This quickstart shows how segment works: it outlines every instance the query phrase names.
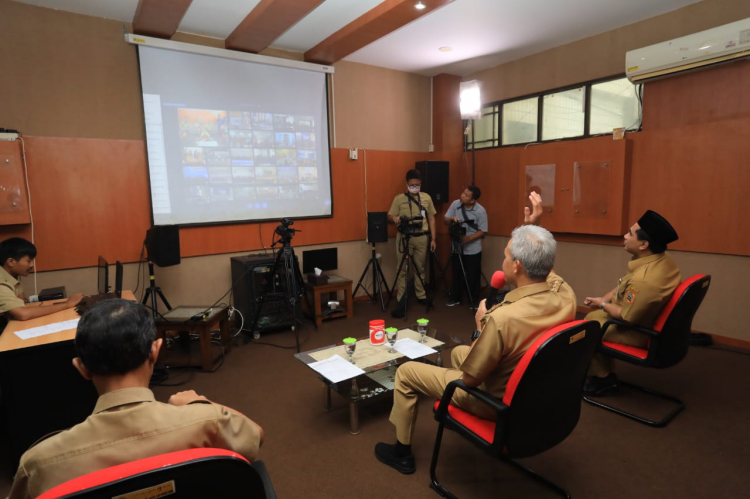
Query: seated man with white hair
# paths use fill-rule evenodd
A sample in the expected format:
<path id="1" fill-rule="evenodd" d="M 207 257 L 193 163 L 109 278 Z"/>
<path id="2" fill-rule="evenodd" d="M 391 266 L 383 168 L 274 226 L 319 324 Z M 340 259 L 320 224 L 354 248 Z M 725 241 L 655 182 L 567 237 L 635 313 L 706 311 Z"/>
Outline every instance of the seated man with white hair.
<path id="1" fill-rule="evenodd" d="M 378 443 L 375 448 L 376 457 L 382 462 L 405 474 L 413 473 L 416 469 L 411 444 L 417 417 L 419 393 L 435 399 L 441 398 L 446 386 L 452 381 L 460 378 L 468 387 L 477 387 L 498 398 L 502 398 L 511 374 L 526 351 L 541 334 L 551 328 L 574 319 L 576 310 L 576 297 L 571 287 L 552 271 L 555 259 L 556 242 L 550 232 L 539 226 L 525 225 L 515 229 L 504 251 L 505 257 L 502 266 L 507 282 L 516 288 L 507 294 L 504 301 L 488 310 L 483 299 L 476 315 L 478 331 L 471 346 L 457 346 L 452 353 L 452 368 L 444 368 L 411 361 L 400 366 L 396 374 L 393 405 L 390 420 L 396 428 L 396 444 Z M 451 400 L 454 405 L 485 419 L 495 419 L 495 411 L 464 391 L 457 390 Z"/>

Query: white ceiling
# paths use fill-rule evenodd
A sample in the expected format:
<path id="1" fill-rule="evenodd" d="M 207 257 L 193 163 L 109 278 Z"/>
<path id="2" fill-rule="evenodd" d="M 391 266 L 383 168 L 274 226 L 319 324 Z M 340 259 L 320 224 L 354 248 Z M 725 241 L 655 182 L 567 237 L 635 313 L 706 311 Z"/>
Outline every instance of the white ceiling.
<path id="1" fill-rule="evenodd" d="M 462 76 L 671 11 L 701 1 L 699 0 L 456 0 L 450 4 L 433 12 L 349 55 L 345 60 L 431 76 L 442 73 L 448 73 Z M 384 0 L 327 0 L 274 42 L 271 47 L 304 52 Z M 224 39 L 261 0 L 194 0 L 180 25 L 178 30 Z M 127 22 L 132 22 L 139 0 L 14 0 L 24 3 Z M 445 46 L 453 48 L 450 52 L 438 51 Z"/>

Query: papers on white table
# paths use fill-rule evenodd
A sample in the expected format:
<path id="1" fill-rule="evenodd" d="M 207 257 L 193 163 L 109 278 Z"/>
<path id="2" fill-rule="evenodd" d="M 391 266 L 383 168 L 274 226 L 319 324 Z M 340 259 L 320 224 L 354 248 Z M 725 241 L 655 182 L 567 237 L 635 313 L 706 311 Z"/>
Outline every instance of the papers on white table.
<path id="1" fill-rule="evenodd" d="M 430 354 L 437 353 L 437 351 L 425 345 L 413 340 L 410 338 L 405 338 L 396 341 L 393 348 L 411 359 L 419 358 Z"/>
<path id="2" fill-rule="evenodd" d="M 55 333 L 76 328 L 80 318 L 70 320 L 56 323 L 27 329 L 14 332 L 16 335 L 23 340 Z"/>
<path id="3" fill-rule="evenodd" d="M 361 375 L 366 372 L 338 355 L 335 355 L 327 359 L 309 364 L 310 367 L 322 375 L 331 382 L 335 383 Z"/>

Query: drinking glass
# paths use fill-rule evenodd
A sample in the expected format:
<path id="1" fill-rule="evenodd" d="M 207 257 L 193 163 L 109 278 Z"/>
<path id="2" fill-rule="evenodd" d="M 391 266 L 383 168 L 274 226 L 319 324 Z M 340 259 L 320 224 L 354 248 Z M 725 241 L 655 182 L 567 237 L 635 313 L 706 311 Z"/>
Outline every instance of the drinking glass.
<path id="1" fill-rule="evenodd" d="M 426 336 L 427 329 L 429 322 L 429 320 L 425 319 L 418 319 L 417 322 L 418 333 L 420 334 L 420 338 L 419 343 L 426 343 L 425 334 Z"/>
<path id="2" fill-rule="evenodd" d="M 349 362 L 354 363 L 353 359 L 353 355 L 355 351 L 357 342 L 356 338 L 347 338 L 343 340 L 345 348 L 345 350 L 349 357 Z"/>
<path id="3" fill-rule="evenodd" d="M 398 328 L 388 328 L 384 331 L 386 332 L 387 339 L 390 345 L 389 353 L 397 353 L 394 348 L 394 346 L 397 340 L 398 334 Z"/>

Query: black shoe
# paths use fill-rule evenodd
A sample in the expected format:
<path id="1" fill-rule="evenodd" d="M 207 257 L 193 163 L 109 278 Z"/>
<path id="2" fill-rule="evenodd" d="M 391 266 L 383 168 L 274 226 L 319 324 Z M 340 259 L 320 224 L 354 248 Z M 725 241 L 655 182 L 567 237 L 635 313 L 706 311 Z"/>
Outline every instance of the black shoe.
<path id="1" fill-rule="evenodd" d="M 618 379 L 615 373 L 611 373 L 604 377 L 589 376 L 587 379 L 583 389 L 583 394 L 590 396 L 598 396 L 616 388 L 620 385 Z"/>
<path id="2" fill-rule="evenodd" d="M 406 310 L 405 309 L 405 301 L 402 299 L 401 301 L 397 302 L 395 309 L 391 312 L 392 317 L 395 318 L 403 318 L 405 315 Z"/>
<path id="3" fill-rule="evenodd" d="M 395 450 L 395 445 L 385 443 L 381 442 L 376 445 L 375 450 L 375 454 L 378 460 L 404 474 L 413 474 L 416 470 L 415 459 L 413 454 L 409 454 L 405 456 L 398 456 Z"/>

